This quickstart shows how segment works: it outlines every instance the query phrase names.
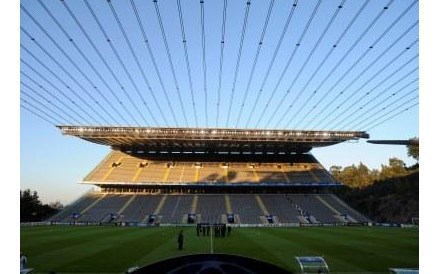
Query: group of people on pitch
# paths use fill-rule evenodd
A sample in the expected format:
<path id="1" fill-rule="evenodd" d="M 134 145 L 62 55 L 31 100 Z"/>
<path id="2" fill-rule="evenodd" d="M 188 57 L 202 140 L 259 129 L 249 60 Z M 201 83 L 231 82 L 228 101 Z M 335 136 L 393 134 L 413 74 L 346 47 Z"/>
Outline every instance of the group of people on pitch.
<path id="1" fill-rule="evenodd" d="M 204 236 L 210 236 L 211 234 L 211 228 L 213 231 L 213 236 L 217 237 L 221 237 L 230 236 L 232 228 L 231 226 L 227 226 L 226 224 L 216 224 L 202 223 L 198 223 L 196 226 L 196 230 L 197 236 L 203 235 Z"/>
<path id="2" fill-rule="evenodd" d="M 230 236 L 231 234 L 232 227 L 225 224 L 216 224 L 202 223 L 198 223 L 196 226 L 196 230 L 197 236 L 203 235 L 204 236 L 210 236 L 212 232 L 211 233 L 211 228 L 214 233 L 212 234 L 216 237 L 221 237 Z M 183 250 L 183 246 L 184 240 L 183 230 L 180 230 L 177 239 L 178 246 L 178 250 Z"/>

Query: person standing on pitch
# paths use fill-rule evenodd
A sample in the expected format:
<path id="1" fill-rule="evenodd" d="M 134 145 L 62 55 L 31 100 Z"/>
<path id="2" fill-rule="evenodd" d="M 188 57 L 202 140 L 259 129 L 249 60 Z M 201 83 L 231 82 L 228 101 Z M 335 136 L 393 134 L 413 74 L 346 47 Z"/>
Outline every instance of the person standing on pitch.
<path id="1" fill-rule="evenodd" d="M 27 257 L 22 253 L 20 253 L 20 270 L 22 270 L 26 268 L 27 261 Z"/>
<path id="2" fill-rule="evenodd" d="M 182 229 L 179 233 L 178 238 L 178 249 L 181 250 L 183 249 L 184 236 L 183 235 L 183 231 Z"/>

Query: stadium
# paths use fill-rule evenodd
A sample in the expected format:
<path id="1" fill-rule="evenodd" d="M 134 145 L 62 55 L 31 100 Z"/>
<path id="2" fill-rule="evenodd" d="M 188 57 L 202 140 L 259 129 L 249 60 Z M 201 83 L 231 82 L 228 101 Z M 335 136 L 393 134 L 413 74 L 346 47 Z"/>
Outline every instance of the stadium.
<path id="1" fill-rule="evenodd" d="M 403 273 L 419 273 L 418 209 L 404 214 L 395 222 L 380 222 L 361 212 L 340 196 L 343 183 L 314 153 L 324 149 L 342 150 L 331 155 L 336 163 L 346 152 L 356 154 L 360 144 L 368 146 L 367 151 L 380 151 L 380 145 L 418 146 L 418 140 L 405 140 L 418 124 L 418 2 L 314 1 L 161 1 L 40 1 L 21 1 L 20 87 L 21 125 L 29 137 L 31 147 L 53 156 L 32 162 L 48 177 L 57 174 L 60 189 L 71 172 L 81 177 L 79 184 L 89 189 L 56 213 L 39 222 L 22 222 L 20 229 L 20 249 L 30 259 L 21 273 Z M 73 144 L 66 156 L 71 162 L 60 161 L 62 153 L 54 151 L 63 142 Z M 417 171 L 400 180 L 418 184 L 418 162 Z M 48 145 L 37 145 L 39 130 L 49 132 L 44 138 Z M 91 167 L 84 164 L 96 160 L 95 149 L 106 152 Z M 30 165 L 22 164 L 25 173 Z"/>
<path id="2" fill-rule="evenodd" d="M 336 233 L 366 233 L 355 230 L 365 226 L 376 230 L 378 234 L 388 232 L 370 226 L 373 222 L 349 206 L 331 191 L 341 185 L 309 151 L 314 147 L 334 145 L 349 140 L 369 137 L 366 132 L 260 130 L 193 128 L 84 127 L 80 126 L 58 126 L 63 135 L 72 136 L 94 143 L 111 147 L 110 153 L 84 178 L 83 183 L 96 186 L 94 190 L 81 197 L 63 210 L 44 222 L 52 227 L 68 230 L 75 226 L 84 231 L 74 233 L 88 233 L 88 227 L 97 227 L 108 233 L 110 229 L 149 229 L 147 233 L 160 233 L 175 242 L 176 231 L 184 229 L 188 241 L 193 241 L 194 249 L 170 258 L 162 263 L 157 261 L 142 268 L 132 266 L 134 273 L 186 273 L 199 270 L 210 261 L 215 261 L 219 266 L 208 271 L 226 271 L 224 273 L 242 273 L 243 269 L 250 273 L 273 271 L 277 273 L 289 273 L 302 270 L 291 261 L 289 267 L 272 269 L 275 265 L 260 265 L 259 260 L 248 262 L 248 251 L 236 253 L 240 249 L 225 242 L 232 239 L 231 234 L 252 233 L 258 242 L 261 229 L 283 234 L 292 229 L 303 227 L 312 230 L 306 232 L 319 234 Z M 323 255 L 314 252 L 298 257 L 305 272 L 322 270 L 328 272 L 328 267 Z M 76 266 L 72 272 L 89 271 L 90 264 Z M 103 268 L 110 273 L 121 266 L 110 265 Z M 124 230 L 123 234 L 130 232 L 136 235 L 138 231 Z M 327 231 L 312 231 L 320 226 Z M 116 238 L 121 231 L 113 231 Z M 280 265 L 289 264 L 288 259 Z M 227 227 L 234 231 L 226 232 Z M 405 234 L 412 231 L 401 231 Z M 216 257 L 202 257 L 211 255 Z"/>
<path id="3" fill-rule="evenodd" d="M 357 213 L 327 191 L 339 184 L 308 151 L 315 146 L 326 146 L 350 139 L 367 137 L 365 132 L 314 132 L 306 131 L 201 129 L 161 128 L 120 128 L 60 127 L 63 134 L 75 136 L 94 143 L 110 145 L 112 150 L 91 173 L 84 178 L 84 183 L 92 184 L 99 187 L 98 195 L 91 194 L 50 220 L 56 222 L 123 222 L 139 224 L 207 223 L 270 224 L 302 223 L 369 222 L 366 218 Z"/>

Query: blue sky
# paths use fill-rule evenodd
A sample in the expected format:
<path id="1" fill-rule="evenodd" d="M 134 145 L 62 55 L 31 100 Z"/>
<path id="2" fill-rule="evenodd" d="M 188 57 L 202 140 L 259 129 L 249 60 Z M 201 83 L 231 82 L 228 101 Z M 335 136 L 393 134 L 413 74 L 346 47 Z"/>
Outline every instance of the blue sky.
<path id="1" fill-rule="evenodd" d="M 24 108 L 20 108 L 20 187 L 36 189 L 45 202 L 60 201 L 67 204 L 80 196 L 91 187 L 78 184 L 108 152 L 109 148 L 62 135 L 53 124 L 89 124 L 144 126 L 179 126 L 345 130 L 367 130 L 372 139 L 408 139 L 419 135 L 418 88 L 418 3 L 411 1 L 370 1 L 363 9 L 364 1 L 298 1 L 294 10 L 292 1 L 274 1 L 266 31 L 262 35 L 271 1 L 251 1 L 241 51 L 240 46 L 247 1 L 228 1 L 221 80 L 220 69 L 223 1 L 204 1 L 205 52 L 202 46 L 201 6 L 199 1 L 181 0 L 192 85 L 191 89 L 176 1 L 157 1 L 170 54 L 171 66 L 168 57 L 154 3 L 150 1 L 133 1 L 148 39 L 146 45 L 130 1 L 111 1 L 127 36 L 127 43 L 106 1 L 88 1 L 120 57 L 115 54 L 83 1 L 65 1 L 92 42 L 91 44 L 60 1 L 43 1 L 44 5 L 61 24 L 62 30 L 37 1 L 21 1 L 23 8 L 20 13 L 21 37 L 20 85 L 22 105 L 44 116 L 49 122 L 42 120 Z M 312 150 L 324 166 L 357 164 L 361 161 L 371 168 L 378 168 L 392 157 L 397 157 L 412 165 L 414 161 L 406 157 L 406 147 L 374 145 L 361 141 Z M 283 37 L 283 30 L 292 9 L 294 13 Z M 359 10 L 363 10 L 353 24 L 349 24 Z M 94 46 L 98 49 L 108 67 L 96 52 Z"/>

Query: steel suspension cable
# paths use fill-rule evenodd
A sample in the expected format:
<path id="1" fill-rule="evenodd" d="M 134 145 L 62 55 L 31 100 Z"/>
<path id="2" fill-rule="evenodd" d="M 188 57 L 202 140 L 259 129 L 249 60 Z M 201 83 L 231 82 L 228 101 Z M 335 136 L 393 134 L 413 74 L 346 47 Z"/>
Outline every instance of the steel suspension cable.
<path id="1" fill-rule="evenodd" d="M 59 125 L 63 123 L 60 123 L 55 119 L 54 118 L 55 122 L 51 121 L 43 116 L 21 104 L 20 103 L 20 107 L 24 108 L 26 110 L 39 118 L 52 125 L 56 126 L 57 124 Z M 29 104 L 27 101 L 23 101 L 25 102 Z"/>
<path id="2" fill-rule="evenodd" d="M 200 14 L 201 22 L 200 20 L 201 25 L 201 29 L 202 39 L 201 38 L 202 44 L 202 54 L 203 74 L 203 86 L 204 96 L 205 116 L 206 125 L 208 128 L 208 103 L 207 82 L 207 75 L 206 54 L 205 33 L 204 7 L 204 0 L 200 0 Z"/>
<path id="3" fill-rule="evenodd" d="M 236 127 L 238 127 L 239 121 L 240 121 L 243 110 L 248 94 L 251 82 L 252 81 L 256 66 L 257 63 L 259 58 L 260 52 L 262 46 L 266 31 L 270 18 L 274 2 L 274 0 L 271 0 L 269 8 L 266 17 L 265 22 L 260 38 L 258 45 L 256 54 L 254 57 L 253 65 L 252 67 L 250 76 L 248 80 L 244 96 L 242 102 L 240 106 L 239 114 L 237 117 L 236 123 Z"/>
<path id="4" fill-rule="evenodd" d="M 72 18 L 87 40 L 94 50 L 97 55 L 103 63 L 112 76 L 114 80 L 115 80 L 127 99 L 128 99 L 133 106 L 134 103 L 131 97 L 127 92 L 125 88 L 119 79 L 114 71 L 103 56 L 93 41 L 90 37 L 85 29 L 79 21 L 76 16 L 72 9 L 71 10 L 66 1 L 61 1 L 64 7 Z M 140 125 L 133 115 L 128 109 L 126 105 L 122 102 L 113 90 L 108 87 L 114 97 L 119 104 L 136 124 L 139 126 Z M 124 117 L 123 119 L 125 123 L 130 124 Z"/>
<path id="5" fill-rule="evenodd" d="M 134 59 L 139 71 L 140 71 L 143 79 L 147 85 L 147 86 L 151 86 L 148 80 L 137 56 L 129 39 L 127 34 L 117 13 L 113 5 L 111 0 L 107 0 L 107 2 L 110 8 L 114 18 L 117 24 L 119 29 L 122 34 L 127 45 L 133 58 Z M 162 90 L 165 96 L 166 101 L 173 119 L 176 126 L 178 125 L 177 119 L 174 111 L 169 97 L 168 94 L 164 88 L 163 84 L 160 80 L 161 84 Z M 153 57 L 152 61 L 157 74 L 160 75 L 159 71 L 158 73 L 157 65 L 154 58 Z M 168 127 L 168 120 L 167 122 L 165 115 L 164 117 L 164 121 Z M 142 100 L 144 99 L 141 96 Z M 156 122 L 158 125 L 157 121 Z"/>
<path id="6" fill-rule="evenodd" d="M 252 1 L 248 0 L 246 4 L 246 8 L 245 15 L 243 23 L 242 28 L 240 43 L 237 60 L 235 68 L 233 83 L 230 99 L 226 123 L 226 127 L 228 127 L 234 96 L 237 78 L 240 65 L 242 49 L 245 35 L 247 27 L 247 23 L 250 7 L 251 2 Z"/>
<path id="7" fill-rule="evenodd" d="M 186 65 L 188 78 L 191 94 L 192 103 L 193 111 L 196 127 L 198 127 L 198 117 L 196 107 L 192 77 L 189 60 L 188 52 L 187 47 L 187 43 L 184 26 L 183 14 L 181 6 L 180 0 L 177 0 L 178 11 L 179 15 L 181 31 L 182 40 L 184 48 L 185 58 Z"/>
<path id="8" fill-rule="evenodd" d="M 257 127 L 258 127 L 262 120 L 262 119 L 274 97 L 279 85 L 284 78 L 285 75 L 290 65 L 306 34 L 316 14 L 317 13 L 322 2 L 322 0 L 319 0 L 315 6 L 312 13 L 309 18 L 304 29 L 303 29 L 302 33 L 295 46 L 280 76 L 275 88 L 272 92 L 267 103 L 264 105 L 263 110 L 260 114 L 259 118 L 257 118 L 256 128 Z M 284 98 L 289 94 L 285 92 L 285 95 L 281 102 L 282 103 L 284 102 Z M 275 109 L 275 113 L 278 111 L 279 107 L 278 107 L 276 108 Z"/>
<path id="9" fill-rule="evenodd" d="M 28 97 L 34 102 L 35 102 L 40 105 L 44 108 L 53 113 L 54 115 L 59 117 L 61 119 L 58 121 L 62 121 L 67 122 L 63 124 L 72 124 L 64 117 L 63 117 L 52 109 L 48 107 L 38 99 L 37 99 L 30 94 L 21 89 L 20 90 L 20 95 L 21 99 L 26 100 L 21 96 L 24 95 Z M 49 104 L 59 108 L 55 105 L 49 100 L 40 94 L 35 92 L 34 90 L 29 88 L 29 86 L 25 86 L 34 92 L 39 97 L 40 97 Z M 74 120 L 76 119 L 72 119 L 76 122 L 78 122 Z"/>
<path id="10" fill-rule="evenodd" d="M 109 85 L 89 59 L 84 53 L 78 46 L 74 40 L 67 32 L 60 23 L 41 0 L 37 0 L 43 8 L 50 17 L 55 24 L 59 27 L 68 40 L 75 48 L 100 79 L 115 98 L 115 99 L 121 103 L 119 99 L 113 90 Z M 108 99 L 106 96 L 105 96 L 98 90 L 101 96 L 104 100 L 113 110 L 125 123 L 129 124 L 121 114 Z M 41 25 L 26 11 L 26 12 L 31 18 L 48 37 L 51 37 Z M 111 116 L 112 120 L 118 124 L 118 122 Z M 49 39 L 53 40 L 52 38 Z"/>
<path id="11" fill-rule="evenodd" d="M 418 58 L 418 54 L 417 54 L 405 63 L 395 70 L 393 72 L 383 79 L 367 92 L 357 99 L 356 102 L 350 105 L 342 111 L 340 112 L 342 113 L 346 113 L 350 110 L 355 106 L 372 93 L 380 86 L 387 81 L 392 77 L 399 72 L 413 61 L 417 59 Z M 397 83 L 414 72 L 418 71 L 418 67 L 416 67 L 402 77 L 397 81 L 394 83 Z M 325 127 L 329 126 L 333 123 L 339 118 L 343 118 L 339 114 L 338 116 L 334 116 L 332 120 L 331 121 L 326 123 Z"/>
<path id="12" fill-rule="evenodd" d="M 376 101 L 385 94 L 398 84 L 400 83 L 400 81 L 396 81 L 374 97 L 358 108 L 358 112 L 364 109 L 373 102 Z M 418 81 L 418 78 L 415 79 L 408 83 L 403 87 L 394 92 L 385 99 L 382 100 L 378 102 L 374 105 L 367 111 L 364 113 L 367 113 L 377 107 L 383 104 L 387 101 L 392 98 L 413 83 Z M 342 120 L 336 125 L 334 126 L 340 126 L 341 123 L 346 122 L 342 126 L 346 126 L 352 122 L 347 122 L 347 120 Z M 364 115 L 359 115 L 358 117 L 353 119 L 356 120 L 362 117 Z M 352 111 L 353 115 L 349 117 L 354 117 L 356 111 Z M 406 80 L 401 78 L 401 81 Z M 417 88 L 413 90 L 417 90 L 419 88 Z"/>
<path id="13" fill-rule="evenodd" d="M 19 28 L 43 51 L 43 52 L 69 77 L 85 94 L 87 94 L 90 99 L 97 105 L 102 109 L 104 109 L 103 108 L 95 98 L 77 81 L 75 77 L 73 77 L 71 73 L 66 70 L 44 47 L 42 47 L 41 44 L 33 37 L 22 27 Z M 89 105 L 88 105 L 91 110 L 102 120 L 106 123 L 110 124 L 102 115 Z M 102 124 L 98 122 L 98 125 L 102 126 Z M 70 56 L 67 58 L 71 60 Z M 21 47 L 24 48 L 24 46 Z"/>
<path id="14" fill-rule="evenodd" d="M 77 64 L 69 55 L 52 37 L 34 18 L 31 14 L 27 12 L 27 10 L 21 4 L 21 8 L 32 20 L 57 48 L 69 61 L 77 70 L 87 81 L 91 87 L 97 91 L 101 96 L 101 97 L 105 99 L 105 97 L 97 86 L 83 71 Z M 99 106 L 102 111 L 106 113 L 109 118 L 115 122 L 115 118 L 89 93 L 85 91 L 94 102 Z M 43 48 L 40 43 L 37 42 L 35 38 L 33 38 L 35 43 L 47 54 L 51 56 L 51 59 L 55 60 L 52 55 Z M 25 29 L 21 27 L 22 31 L 24 31 L 29 37 L 30 35 Z M 111 124 L 105 119 L 103 120 L 108 124 Z M 69 39 L 72 40 L 74 39 Z"/>
<path id="15" fill-rule="evenodd" d="M 273 54 L 267 70 L 266 71 L 263 81 L 257 94 L 256 99 L 247 120 L 245 127 L 248 127 L 257 106 L 263 90 L 265 86 L 267 79 L 272 68 L 275 60 L 277 56 L 281 45 L 286 33 L 287 29 L 289 26 L 292 18 L 297 6 L 298 0 L 295 0 L 294 5 L 293 3 L 289 14 L 287 18 L 281 35 L 279 39 L 275 50 Z"/>
<path id="16" fill-rule="evenodd" d="M 371 82 L 379 75 L 389 67 L 398 59 L 404 55 L 411 47 L 413 45 L 418 42 L 418 38 L 417 40 L 413 42 L 410 46 L 407 47 L 403 50 L 396 56 L 386 64 L 379 69 L 377 69 L 377 72 L 373 75 L 360 86 L 357 90 L 353 92 L 341 103 L 337 106 L 335 110 L 337 111 L 341 111 L 341 106 L 342 106 L 352 98 L 367 85 Z M 316 124 L 314 128 L 318 128 L 316 127 L 321 124 L 328 119 L 327 115 Z M 397 73 L 397 71 L 394 72 Z"/>
<path id="17" fill-rule="evenodd" d="M 279 102 L 283 103 L 290 92 L 292 87 L 294 85 L 313 55 L 331 26 L 344 5 L 346 0 L 342 0 L 342 1 L 338 6 L 330 20 L 327 24 L 320 36 L 318 40 L 315 44 L 312 50 L 308 55 L 305 61 L 296 75 L 294 79 L 291 83 L 289 87 L 286 91 L 283 97 Z M 275 116 L 277 112 L 278 108 L 274 111 L 273 111 L 265 126 L 266 129 L 272 121 Z M 278 81 L 275 87 L 275 90 L 277 90 L 279 85 L 282 81 Z"/>
<path id="18" fill-rule="evenodd" d="M 51 119 L 55 121 L 56 122 L 51 121 L 42 115 L 32 110 L 20 103 L 20 106 L 36 116 L 45 121 L 53 125 L 58 125 L 62 124 L 60 121 L 53 117 L 37 107 L 33 105 L 26 100 L 21 98 L 20 100 L 25 103 L 29 105 L 37 110 L 47 116 Z"/>
<path id="19" fill-rule="evenodd" d="M 159 125 L 155 117 L 142 95 L 138 87 L 134 81 L 132 77 L 119 54 L 113 44 L 112 41 L 105 30 L 93 9 L 88 2 L 88 0 L 83 0 L 92 16 L 93 16 L 95 22 L 98 26 L 106 41 L 110 47 L 113 53 L 126 74 L 140 99 L 147 110 L 149 114 L 155 123 L 157 125 Z M 149 125 L 145 118 L 138 107 L 133 100 L 126 91 L 125 87 L 119 83 L 121 87 L 121 90 L 123 90 L 131 104 L 137 113 L 142 119 L 146 125 Z M 147 86 L 150 93 L 155 101 L 155 103 L 159 106 L 152 90 L 151 86 L 147 82 Z M 139 125 L 137 121 L 135 122 Z"/>
<path id="20" fill-rule="evenodd" d="M 148 39 L 143 25 L 140 19 L 140 17 L 136 7 L 133 1 L 131 1 L 132 8 L 135 14 L 139 28 L 140 28 L 143 38 L 143 42 L 144 42 L 147 48 L 150 58 L 152 61 L 154 69 L 159 80 L 160 85 L 163 93 L 166 94 L 168 93 L 166 89 L 160 72 L 158 68 L 158 66 Z M 168 123 L 165 115 L 153 92 L 150 93 L 153 94 L 156 105 L 158 108 L 161 116 L 163 120 L 167 123 Z M 147 81 L 146 76 L 144 79 L 149 87 L 149 84 L 150 86 L 148 79 Z M 134 58 L 138 58 L 136 56 L 132 54 Z M 143 71 L 141 68 L 141 73 L 143 73 Z"/>
<path id="21" fill-rule="evenodd" d="M 385 102 L 394 97 L 398 92 L 391 94 L 386 100 L 385 100 L 373 106 L 362 114 L 357 117 L 357 118 L 353 119 L 344 125 L 340 127 L 345 128 L 351 129 L 356 125 L 355 122 L 356 122 L 361 118 L 365 116 L 366 116 L 366 114 L 370 113 Z M 394 105 L 399 101 L 407 97 L 413 93 L 413 92 L 418 91 L 418 87 L 409 91 L 403 95 L 399 98 L 385 106 L 377 110 L 374 114 L 373 114 L 369 116 L 374 116 L 384 110 L 389 108 L 390 106 Z M 363 123 L 370 118 L 368 116 L 361 121 L 357 124 L 361 124 Z M 403 91 L 403 88 L 399 89 Z M 410 84 L 406 85 L 407 86 Z"/>
<path id="22" fill-rule="evenodd" d="M 417 103 L 413 104 L 408 107 L 389 117 L 375 124 L 368 127 L 367 130 L 367 131 L 371 131 L 374 128 L 390 120 L 406 111 L 407 111 L 412 108 L 418 105 L 419 105 L 418 101 Z"/>
<path id="23" fill-rule="evenodd" d="M 21 84 L 26 87 L 39 97 L 41 98 L 68 116 L 78 124 L 83 126 L 83 124 L 64 110 L 53 103 L 34 89 L 32 88 L 24 82 L 20 81 Z M 72 108 L 70 107 L 62 101 L 56 96 L 54 95 L 48 90 L 25 73 L 25 72 L 21 71 L 20 73 L 27 78 L 41 89 L 45 91 L 49 96 L 62 105 L 66 108 L 72 111 Z M 83 119 L 85 118 L 81 116 L 79 117 L 84 120 L 88 123 L 90 124 L 87 120 Z"/>
<path id="24" fill-rule="evenodd" d="M 359 108 L 360 109 L 362 109 L 366 107 L 372 102 L 376 100 L 383 94 L 390 90 L 398 84 L 405 80 L 405 79 L 413 73 L 418 71 L 418 67 L 416 67 L 406 74 L 395 81 L 387 87 L 382 90 L 377 96 L 371 99 Z M 368 92 L 363 95 L 358 101 L 352 105 L 354 105 L 358 104 L 361 101 L 374 92 L 379 85 L 377 85 Z M 341 120 L 331 127 L 336 127 L 338 126 L 346 120 L 344 119 L 339 119 Z M 345 115 L 345 117 L 351 117 L 355 114 L 353 113 L 358 111 L 354 110 L 354 111 L 350 113 L 353 115 L 347 116 L 349 115 Z M 330 127 L 330 122 L 329 125 Z"/>
<path id="25" fill-rule="evenodd" d="M 367 49 L 362 55 L 358 57 L 356 61 L 345 71 L 333 85 L 318 101 L 296 124 L 295 127 L 302 123 L 302 122 L 310 113 L 314 111 L 319 104 L 328 96 L 343 79 L 347 77 L 347 76 L 371 51 L 386 35 L 405 15 L 414 6 L 417 1 L 416 0 L 401 13 L 387 28 Z M 316 93 L 312 93 L 306 101 L 297 111 L 291 118 L 288 123 L 289 124 L 302 110 L 310 101 Z M 396 41 L 400 40 L 403 36 L 407 34 L 417 23 L 416 23 L 406 30 L 403 35 L 400 36 Z M 331 102 L 333 102 L 342 95 L 340 91 L 336 96 L 334 96 Z M 320 113 L 324 112 L 328 108 L 331 103 L 330 103 L 320 110 Z M 355 81 L 358 77 L 353 77 Z"/>
<path id="26" fill-rule="evenodd" d="M 330 71 L 313 92 L 311 95 L 311 97 L 315 96 L 320 89 L 324 84 L 350 54 L 358 44 L 366 35 L 377 22 L 383 15 L 385 12 L 394 1 L 395 0 L 390 0 L 388 3 L 366 28 L 359 36 L 352 46 L 350 48 Z M 277 124 L 281 121 L 284 120 L 287 114 L 293 107 L 298 100 L 300 96 L 304 92 L 304 88 L 295 98 L 287 110 L 279 120 Z M 360 57 L 363 58 L 363 56 Z"/>
<path id="27" fill-rule="evenodd" d="M 415 96 L 402 103 L 393 109 L 384 114 L 383 114 L 379 117 L 374 119 L 366 124 L 367 125 L 362 126 L 362 128 L 367 128 L 372 124 L 378 120 L 379 120 L 391 113 L 398 110 L 399 109 L 403 107 L 407 104 L 412 102 L 413 101 L 417 99 L 418 101 L 418 95 Z M 358 124 L 353 127 L 359 127 L 361 124 L 362 123 L 358 123 Z M 372 119 L 373 116 L 370 116 L 369 119 Z M 382 111 L 384 110 L 379 110 Z"/>
<path id="28" fill-rule="evenodd" d="M 186 126 L 188 127 L 189 126 L 187 117 L 184 105 L 182 99 L 181 92 L 177 79 L 175 70 L 167 40 L 163 24 L 161 17 L 160 10 L 156 0 L 153 0 L 155 7 L 156 13 L 159 23 L 162 35 L 162 38 L 166 49 L 168 61 L 172 74 L 174 82 L 180 105 L 182 111 Z M 131 0 L 132 5 L 135 11 L 138 21 L 141 27 L 142 25 L 140 19 L 136 10 L 133 0 Z M 143 34 L 144 34 L 145 41 L 147 41 L 146 37 L 145 32 L 142 27 L 141 29 Z"/>
<path id="29" fill-rule="evenodd" d="M 77 108 L 84 113 L 90 118 L 94 121 L 94 117 L 90 115 L 87 111 L 83 109 L 81 105 L 71 98 L 64 92 L 57 87 L 50 81 L 39 72 L 32 66 L 20 57 L 20 61 L 28 67 L 55 90 L 60 94 L 68 101 L 74 105 Z M 78 98 L 81 100 L 82 98 L 78 96 L 75 92 L 71 90 L 70 86 L 65 83 L 51 70 L 43 64 L 41 62 L 39 59 L 35 59 L 44 67 L 59 81 L 71 92 Z M 65 107 L 71 111 L 77 116 L 91 126 L 93 123 L 91 123 L 73 108 L 65 104 L 64 102 L 60 101 Z M 23 72 L 21 73 L 29 78 L 32 82 L 41 87 L 43 87 L 42 85 L 37 83 L 33 78 Z M 55 95 L 56 100 L 60 99 Z M 96 120 L 94 123 L 98 123 Z"/>
<path id="30" fill-rule="evenodd" d="M 416 78 L 409 83 L 394 92 L 385 99 L 377 104 L 368 109 L 369 110 L 364 111 L 364 113 L 359 115 L 350 121 L 345 125 L 348 126 L 355 122 L 364 116 L 364 115 L 365 114 L 371 112 L 380 105 L 386 102 L 402 91 L 409 87 L 412 84 L 418 81 L 420 79 Z M 418 87 L 413 89 L 409 92 L 413 92 L 419 89 L 418 88 Z"/>
<path id="31" fill-rule="evenodd" d="M 415 27 L 418 23 L 418 21 L 411 26 L 401 35 L 395 40 L 379 55 L 368 65 L 364 69 L 364 70 L 354 77 L 352 81 L 344 88 L 317 113 L 308 123 L 309 124 L 316 120 L 320 116 L 322 115 L 325 110 L 326 110 L 341 96 L 356 82 L 361 78 L 360 76 L 364 75 L 367 71 L 373 67 L 379 60 L 382 60 L 382 57 L 390 51 L 394 46 L 398 45 L 398 42 Z M 342 104 L 343 104 L 354 96 L 357 93 L 352 93 L 349 97 L 344 100 Z M 310 110 L 301 120 L 298 124 L 299 124 L 310 114 L 312 110 Z M 418 41 L 417 40 L 405 49 L 409 49 L 414 43 Z M 401 52 L 398 56 L 400 57 L 405 52 Z M 378 74 L 383 70 L 378 70 Z M 324 116 L 324 119 L 327 119 L 327 116 Z M 387 64 L 391 65 L 392 63 L 390 62 Z M 317 104 L 313 107 L 316 108 Z"/>
<path id="32" fill-rule="evenodd" d="M 368 0 L 364 2 L 364 3 L 358 10 L 352 19 L 341 34 L 333 45 L 327 53 L 323 60 L 321 62 L 316 68 L 304 86 L 302 87 L 301 92 L 306 89 L 317 74 L 320 69 L 321 69 L 328 59 L 351 28 L 353 25 L 358 19 L 362 13 L 364 11 L 370 0 Z M 293 104 L 290 104 L 283 114 L 282 117 L 286 116 L 288 111 L 293 107 Z M 279 119 L 277 123 L 275 124 L 275 128 L 277 128 L 283 119 Z M 287 91 L 290 92 L 290 90 Z"/>
<path id="33" fill-rule="evenodd" d="M 220 51 L 219 70 L 218 81 L 217 96 L 217 100 L 216 105 L 217 109 L 216 120 L 216 127 L 218 127 L 219 116 L 220 110 L 220 97 L 222 85 L 223 64 L 224 51 L 225 37 L 226 24 L 227 14 L 227 0 L 224 0 L 223 8 L 222 29 L 222 33 L 220 45 Z"/>

